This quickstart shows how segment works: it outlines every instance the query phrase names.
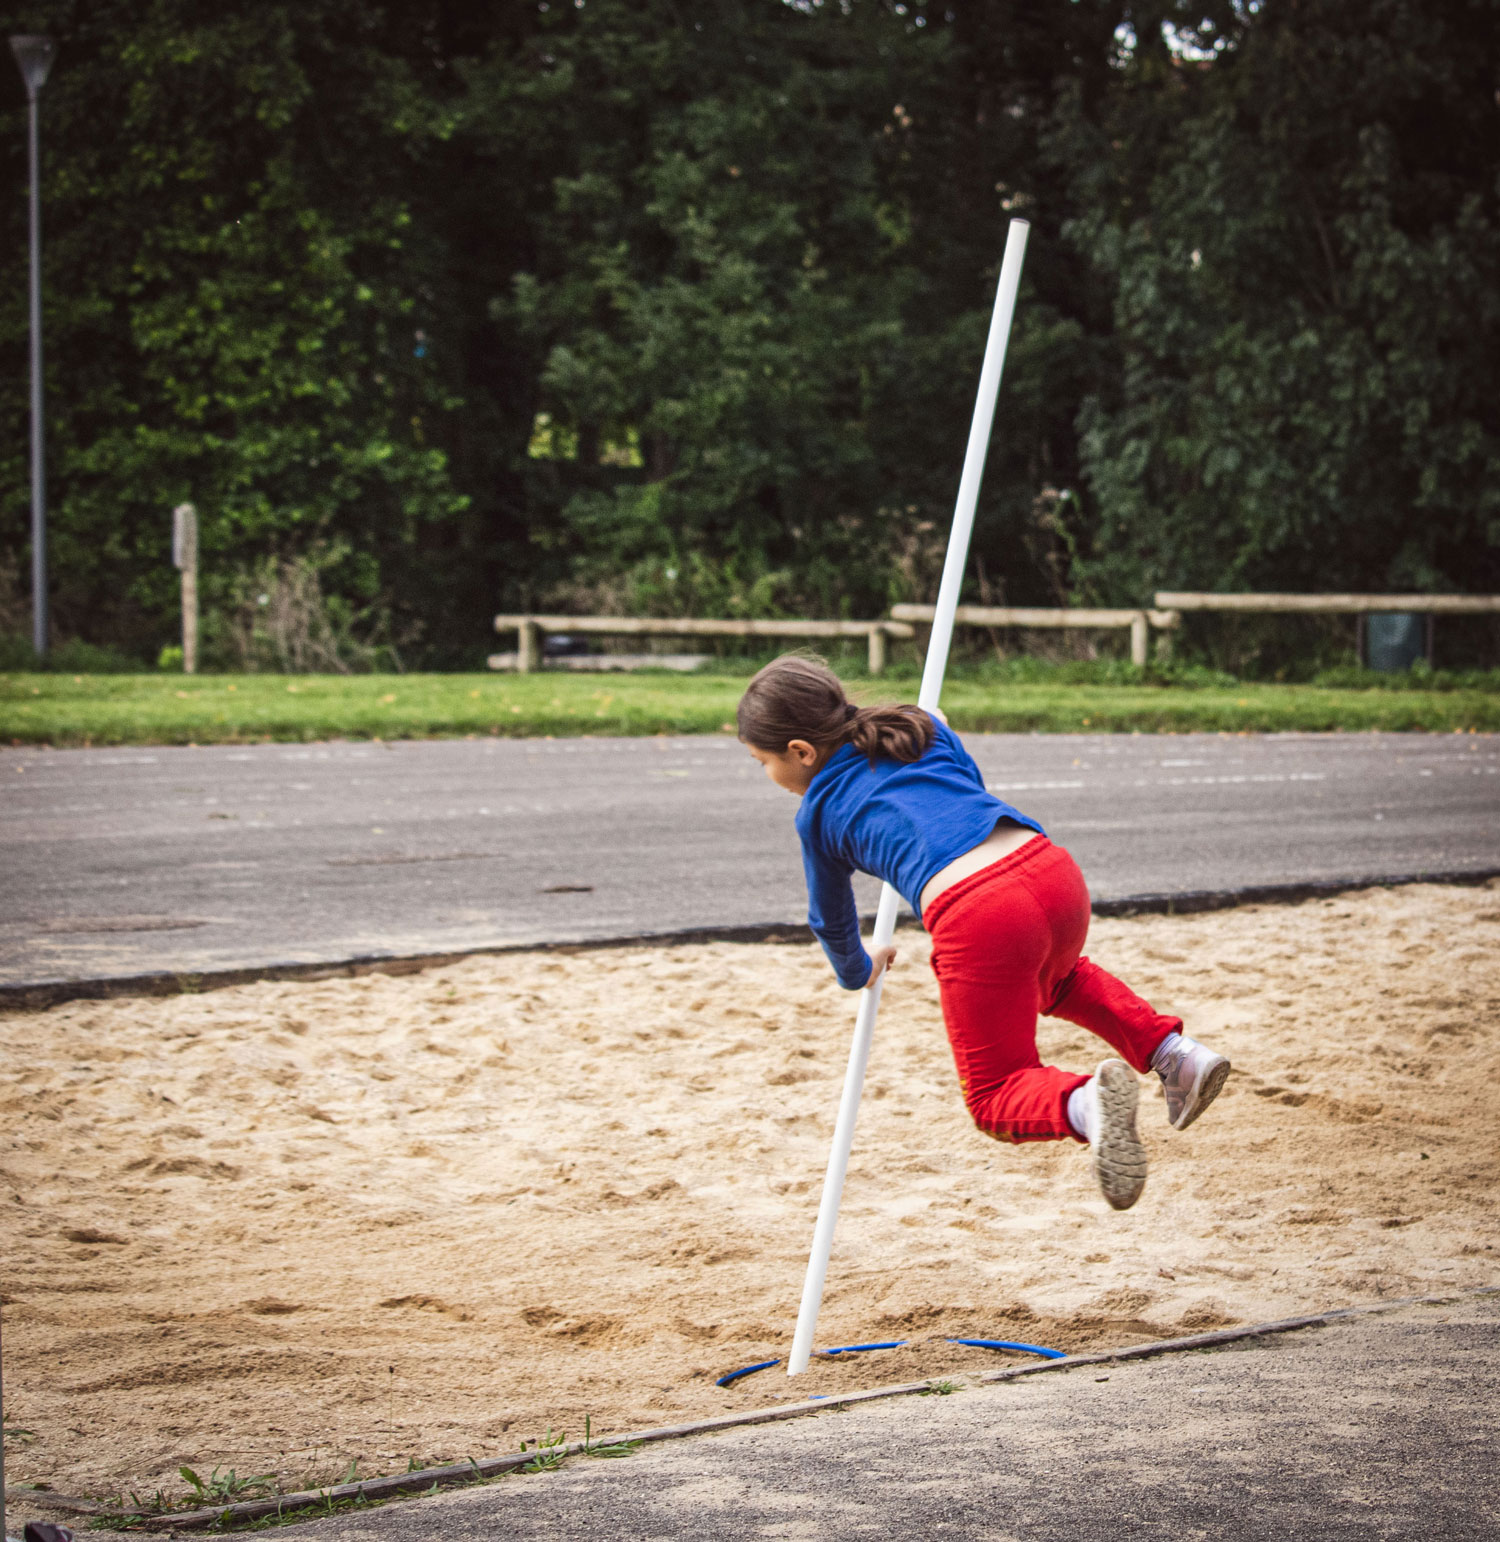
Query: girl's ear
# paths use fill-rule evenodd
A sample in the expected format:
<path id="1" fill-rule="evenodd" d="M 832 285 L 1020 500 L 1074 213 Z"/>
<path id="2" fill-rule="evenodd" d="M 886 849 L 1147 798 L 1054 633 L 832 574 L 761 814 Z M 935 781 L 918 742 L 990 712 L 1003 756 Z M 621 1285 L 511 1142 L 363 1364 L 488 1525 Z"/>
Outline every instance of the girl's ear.
<path id="1" fill-rule="evenodd" d="M 806 767 L 812 767 L 819 759 L 817 749 L 808 741 L 801 739 L 791 739 L 788 744 L 786 753 L 799 764 Z"/>

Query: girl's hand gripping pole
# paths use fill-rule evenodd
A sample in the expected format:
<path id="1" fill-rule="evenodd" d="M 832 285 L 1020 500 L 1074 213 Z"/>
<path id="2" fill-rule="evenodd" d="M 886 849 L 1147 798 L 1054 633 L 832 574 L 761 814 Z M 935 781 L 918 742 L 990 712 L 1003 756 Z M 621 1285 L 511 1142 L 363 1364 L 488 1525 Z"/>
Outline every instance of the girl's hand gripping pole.
<path id="1" fill-rule="evenodd" d="M 938 707 L 997 399 L 1029 228 L 1027 221 L 1013 220 L 1010 224 L 951 531 L 921 685 L 918 704 L 928 711 Z M 885 974 L 883 970 L 862 992 L 788 1367 L 788 1375 L 800 1374 L 808 1366 Z M 872 940 L 876 948 L 891 943 L 899 900 L 896 891 L 887 883 L 882 888 Z"/>

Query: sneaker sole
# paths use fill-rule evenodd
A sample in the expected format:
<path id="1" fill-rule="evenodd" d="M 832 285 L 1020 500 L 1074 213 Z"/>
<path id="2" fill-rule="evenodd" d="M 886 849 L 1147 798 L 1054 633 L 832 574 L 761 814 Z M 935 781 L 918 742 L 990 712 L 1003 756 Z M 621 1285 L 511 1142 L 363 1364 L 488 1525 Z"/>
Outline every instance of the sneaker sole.
<path id="1" fill-rule="evenodd" d="M 1095 1172 L 1102 1194 L 1113 1209 L 1126 1210 L 1135 1204 L 1144 1188 L 1147 1174 L 1147 1155 L 1135 1129 L 1139 1091 L 1138 1079 L 1123 1061 L 1107 1060 L 1098 1067 L 1099 1131 L 1092 1155 Z"/>
<path id="2" fill-rule="evenodd" d="M 1182 1111 L 1172 1125 L 1173 1129 L 1182 1130 L 1191 1125 L 1216 1097 L 1222 1089 L 1232 1068 L 1229 1060 L 1220 1056 L 1209 1066 L 1190 1092 Z"/>

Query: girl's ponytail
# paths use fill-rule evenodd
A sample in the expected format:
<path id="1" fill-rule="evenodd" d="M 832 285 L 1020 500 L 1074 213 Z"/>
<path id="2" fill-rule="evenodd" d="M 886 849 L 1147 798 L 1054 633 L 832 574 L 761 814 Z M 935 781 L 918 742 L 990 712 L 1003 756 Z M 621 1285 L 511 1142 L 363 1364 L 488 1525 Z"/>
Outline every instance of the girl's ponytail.
<path id="1" fill-rule="evenodd" d="M 847 741 L 868 758 L 889 758 L 904 762 L 913 762 L 919 759 L 929 747 L 935 734 L 931 718 L 925 711 L 913 705 L 855 708 L 849 719 Z"/>
<path id="2" fill-rule="evenodd" d="M 746 743 L 775 754 L 783 754 L 792 739 L 806 740 L 825 757 L 847 742 L 869 757 L 912 762 L 922 757 L 936 736 L 932 720 L 924 710 L 912 705 L 860 708 L 847 700 L 841 682 L 821 659 L 803 654 L 788 654 L 771 662 L 753 677 L 737 709 L 738 736 Z"/>

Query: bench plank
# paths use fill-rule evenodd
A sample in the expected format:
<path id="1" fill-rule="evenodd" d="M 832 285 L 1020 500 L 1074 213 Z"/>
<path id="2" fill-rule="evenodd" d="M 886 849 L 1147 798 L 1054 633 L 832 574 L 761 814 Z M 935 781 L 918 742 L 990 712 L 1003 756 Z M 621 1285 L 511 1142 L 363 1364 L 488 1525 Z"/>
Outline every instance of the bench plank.
<path id="1" fill-rule="evenodd" d="M 1329 594 L 1224 594 L 1189 592 L 1157 592 L 1154 603 L 1160 608 L 1181 611 L 1222 611 L 1252 613 L 1318 613 L 1343 614 L 1396 613 L 1402 612 L 1483 614 L 1500 612 L 1500 596 L 1399 594 L 1395 595 Z"/>

